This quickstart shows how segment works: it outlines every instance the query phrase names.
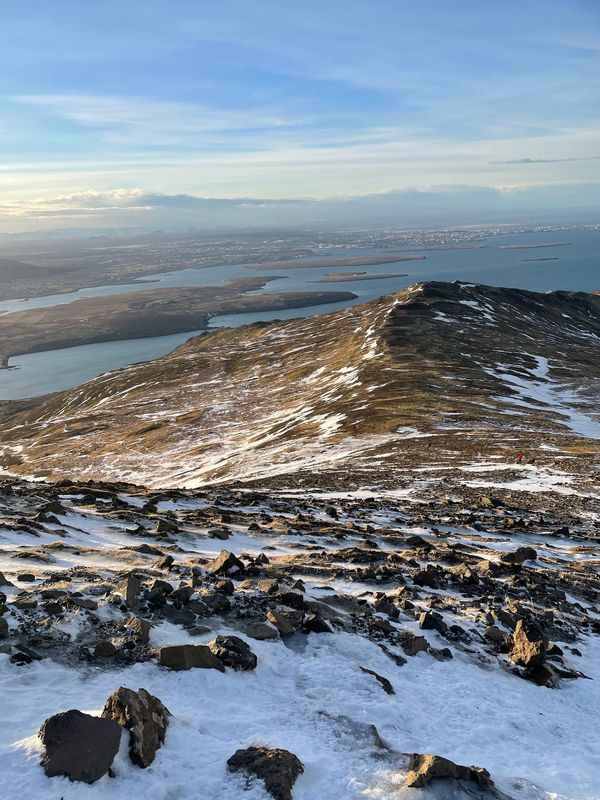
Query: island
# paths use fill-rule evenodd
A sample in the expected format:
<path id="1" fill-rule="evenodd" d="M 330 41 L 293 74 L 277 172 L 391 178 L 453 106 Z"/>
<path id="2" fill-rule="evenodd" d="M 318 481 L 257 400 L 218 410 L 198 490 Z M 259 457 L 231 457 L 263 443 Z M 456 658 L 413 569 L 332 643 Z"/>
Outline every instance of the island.
<path id="1" fill-rule="evenodd" d="M 498 245 L 498 249 L 530 249 L 547 248 L 556 247 L 567 246 L 571 244 L 570 242 L 554 242 L 552 243 L 524 243 L 504 244 Z"/>
<path id="2" fill-rule="evenodd" d="M 331 267 L 362 266 L 374 265 L 415 260 L 426 260 L 426 255 L 405 255 L 396 254 L 385 256 L 381 255 L 371 256 L 351 256 L 312 258 L 294 261 L 276 261 L 268 263 L 257 263 L 244 265 L 251 270 L 314 269 Z"/>
<path id="3" fill-rule="evenodd" d="M 370 274 L 365 271 L 360 272 L 340 272 L 330 273 L 320 279 L 309 281 L 311 283 L 332 283 L 352 281 L 376 280 L 401 277 L 408 277 L 408 273 L 392 273 Z"/>

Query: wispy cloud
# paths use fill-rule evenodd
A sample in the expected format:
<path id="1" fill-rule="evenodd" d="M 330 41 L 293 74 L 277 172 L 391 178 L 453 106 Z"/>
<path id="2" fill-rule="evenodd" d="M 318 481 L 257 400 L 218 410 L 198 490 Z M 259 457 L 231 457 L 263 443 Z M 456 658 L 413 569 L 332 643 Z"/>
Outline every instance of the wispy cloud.
<path id="1" fill-rule="evenodd" d="M 490 161 L 489 163 L 493 165 L 503 165 L 501 164 L 512 165 L 541 164 L 546 164 L 563 163 L 585 161 L 600 160 L 600 156 L 588 156 L 584 157 L 551 158 L 519 158 L 506 160 Z"/>
<path id="2" fill-rule="evenodd" d="M 49 116 L 65 120 L 75 125 L 101 131 L 105 140 L 132 144 L 136 143 L 155 146 L 193 141 L 194 137 L 210 134 L 238 133 L 307 125 L 314 121 L 310 116 L 296 116 L 259 107 L 243 109 L 222 108 L 190 103 L 150 100 L 146 98 L 71 94 L 49 94 L 45 95 L 15 95 L 7 98 L 13 103 L 33 108 Z"/>

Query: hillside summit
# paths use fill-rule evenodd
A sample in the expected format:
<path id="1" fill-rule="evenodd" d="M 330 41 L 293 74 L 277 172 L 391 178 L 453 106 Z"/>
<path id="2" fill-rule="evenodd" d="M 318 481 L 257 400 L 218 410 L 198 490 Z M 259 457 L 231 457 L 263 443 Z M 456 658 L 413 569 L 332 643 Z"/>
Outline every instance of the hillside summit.
<path id="1" fill-rule="evenodd" d="M 561 292 L 545 294 L 461 283 L 422 283 L 370 303 L 315 317 L 221 330 L 191 340 L 161 359 L 111 372 L 77 388 L 30 401 L 6 404 L 3 409 L 3 444 L 0 450 L 0 464 L 12 474 L 35 477 L 122 480 L 154 487 L 193 487 L 218 481 L 266 479 L 278 474 L 297 474 L 339 488 L 341 465 L 344 479 L 393 487 L 407 468 L 470 462 L 479 455 L 512 460 L 519 450 L 538 457 L 541 446 L 571 455 L 574 447 L 583 466 L 593 460 L 600 431 L 600 297 L 594 294 Z"/>

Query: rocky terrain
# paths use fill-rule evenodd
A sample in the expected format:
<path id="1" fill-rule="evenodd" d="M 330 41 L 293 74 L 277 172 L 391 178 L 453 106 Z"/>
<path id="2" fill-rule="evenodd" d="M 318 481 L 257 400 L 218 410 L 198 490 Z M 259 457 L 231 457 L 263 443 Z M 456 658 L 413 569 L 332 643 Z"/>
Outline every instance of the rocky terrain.
<path id="1" fill-rule="evenodd" d="M 598 800 L 600 737 L 593 710 L 600 705 L 600 497 L 599 464 L 600 298 L 561 292 L 546 295 L 462 284 L 428 283 L 333 315 L 219 331 L 189 342 L 161 360 L 116 371 L 69 392 L 3 406 L 2 479 L 0 483 L 0 685 L 4 710 L 0 730 L 0 783 L 7 797 L 180 800 L 246 798 L 250 800 Z"/>
<path id="2" fill-rule="evenodd" d="M 403 488 L 381 492 L 232 486 L 195 490 L 154 491 L 125 484 L 5 482 L 0 488 L 1 676 L 3 699 L 0 762 L 4 792 L 29 797 L 166 797 L 333 798 L 564 798 L 591 799 L 600 765 L 598 731 L 590 711 L 599 701 L 600 620 L 598 570 L 600 507 L 597 494 L 481 488 L 420 479 L 414 473 Z M 531 478 L 535 467 L 514 465 L 509 470 Z M 470 477 L 488 476 L 484 466 Z"/>

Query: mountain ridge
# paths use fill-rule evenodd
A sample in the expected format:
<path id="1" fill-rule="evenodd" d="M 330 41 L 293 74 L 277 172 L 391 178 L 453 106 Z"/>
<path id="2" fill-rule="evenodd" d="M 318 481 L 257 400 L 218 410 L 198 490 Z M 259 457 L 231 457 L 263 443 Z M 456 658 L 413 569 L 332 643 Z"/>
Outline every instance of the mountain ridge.
<path id="1" fill-rule="evenodd" d="M 158 361 L 125 367 L 69 391 L 3 407 L 5 439 L 1 465 L 12 474 L 56 479 L 67 473 L 84 478 L 146 482 L 152 486 L 183 486 L 327 469 L 343 462 L 346 474 L 368 469 L 370 460 L 383 458 L 392 472 L 408 460 L 427 461 L 430 449 L 463 452 L 465 459 L 489 447 L 495 436 L 501 448 L 508 431 L 517 438 L 512 450 L 535 447 L 548 438 L 585 452 L 587 442 L 600 436 L 597 401 L 600 378 L 600 298 L 595 294 L 564 292 L 540 293 L 457 282 L 449 283 L 429 281 L 363 304 L 320 316 L 220 330 L 189 341 Z"/>

